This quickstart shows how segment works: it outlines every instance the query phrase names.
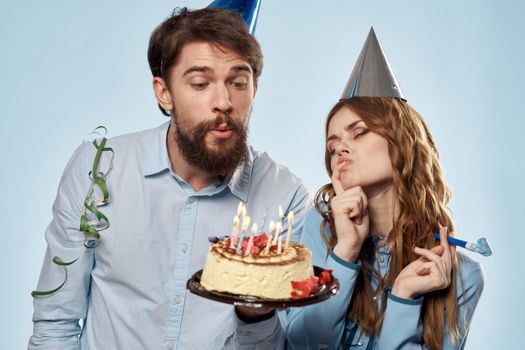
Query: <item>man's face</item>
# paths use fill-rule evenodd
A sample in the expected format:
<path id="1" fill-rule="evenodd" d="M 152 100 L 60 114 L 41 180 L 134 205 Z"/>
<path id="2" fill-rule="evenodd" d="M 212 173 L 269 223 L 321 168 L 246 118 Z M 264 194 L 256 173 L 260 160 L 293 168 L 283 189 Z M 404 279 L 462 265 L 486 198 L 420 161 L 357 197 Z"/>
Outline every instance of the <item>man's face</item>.
<path id="1" fill-rule="evenodd" d="M 171 105 L 167 105 L 167 110 L 171 110 L 177 145 L 188 163 L 212 175 L 230 175 L 247 155 L 247 125 L 255 93 L 252 69 L 246 60 L 233 51 L 201 42 L 184 45 L 179 60 L 170 73 L 169 94 Z"/>

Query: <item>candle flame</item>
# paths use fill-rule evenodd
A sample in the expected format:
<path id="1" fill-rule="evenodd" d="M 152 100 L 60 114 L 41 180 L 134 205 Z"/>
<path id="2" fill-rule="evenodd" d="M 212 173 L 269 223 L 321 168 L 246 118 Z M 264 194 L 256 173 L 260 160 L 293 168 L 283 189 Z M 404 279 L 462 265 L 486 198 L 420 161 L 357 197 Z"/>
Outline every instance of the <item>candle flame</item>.
<path id="1" fill-rule="evenodd" d="M 236 214 L 233 219 L 233 223 L 236 227 L 237 226 L 240 224 L 240 220 L 238 216 Z"/>
<path id="2" fill-rule="evenodd" d="M 290 211 L 288 214 L 288 222 L 291 223 L 289 222 L 293 221 L 294 217 L 293 211 Z"/>
<path id="3" fill-rule="evenodd" d="M 269 230 L 272 235 L 274 233 L 276 228 L 275 223 L 272 219 L 269 224 Z"/>
<path id="4" fill-rule="evenodd" d="M 281 205 L 279 205 L 279 218 L 283 218 L 284 216 L 284 212 Z"/>
<path id="5" fill-rule="evenodd" d="M 240 201 L 237 209 L 237 216 L 240 216 L 242 212 L 242 210 L 244 206 L 242 201 Z"/>
<path id="6" fill-rule="evenodd" d="M 256 234 L 257 230 L 258 230 L 258 226 L 257 223 L 254 223 L 251 230 L 252 235 Z"/>
<path id="7" fill-rule="evenodd" d="M 245 231 L 249 227 L 251 219 L 249 216 L 243 216 L 242 225 L 242 230 Z"/>

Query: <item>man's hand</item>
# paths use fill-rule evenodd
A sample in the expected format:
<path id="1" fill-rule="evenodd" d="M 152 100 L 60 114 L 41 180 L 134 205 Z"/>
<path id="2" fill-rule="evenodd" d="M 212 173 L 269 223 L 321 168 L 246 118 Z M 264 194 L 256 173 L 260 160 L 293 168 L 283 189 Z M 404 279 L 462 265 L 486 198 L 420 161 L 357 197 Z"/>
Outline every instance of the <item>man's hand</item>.
<path id="1" fill-rule="evenodd" d="M 266 320 L 272 317 L 275 313 L 275 308 L 269 308 L 265 307 L 261 308 L 256 308 L 239 306 L 235 306 L 235 311 L 239 319 L 247 323 L 254 323 Z"/>

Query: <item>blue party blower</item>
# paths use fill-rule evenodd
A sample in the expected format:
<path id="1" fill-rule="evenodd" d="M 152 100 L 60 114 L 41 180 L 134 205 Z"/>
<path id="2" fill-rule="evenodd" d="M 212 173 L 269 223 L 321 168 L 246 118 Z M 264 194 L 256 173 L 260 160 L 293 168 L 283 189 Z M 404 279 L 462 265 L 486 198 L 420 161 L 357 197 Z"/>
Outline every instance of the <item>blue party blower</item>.
<path id="1" fill-rule="evenodd" d="M 462 247 L 470 251 L 478 253 L 484 256 L 492 256 L 492 251 L 488 243 L 485 238 L 478 239 L 477 243 L 468 242 L 449 236 L 448 236 L 447 240 L 449 244 L 457 246 Z M 440 238 L 440 233 L 433 233 L 434 237 L 439 240 Z"/>

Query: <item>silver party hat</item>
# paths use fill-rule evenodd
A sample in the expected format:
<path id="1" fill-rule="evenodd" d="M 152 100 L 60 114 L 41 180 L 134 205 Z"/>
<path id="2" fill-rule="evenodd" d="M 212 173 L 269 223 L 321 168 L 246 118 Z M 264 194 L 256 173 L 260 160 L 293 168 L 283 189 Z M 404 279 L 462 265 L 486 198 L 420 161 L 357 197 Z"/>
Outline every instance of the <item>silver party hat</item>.
<path id="1" fill-rule="evenodd" d="M 384 97 L 400 98 L 407 101 L 396 78 L 380 45 L 373 29 L 371 28 L 366 40 L 341 97 L 341 100 L 345 99 L 349 99 L 355 96 Z"/>

